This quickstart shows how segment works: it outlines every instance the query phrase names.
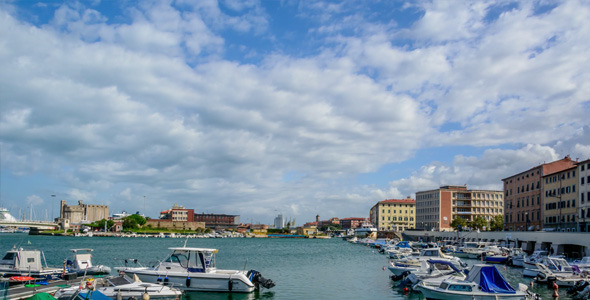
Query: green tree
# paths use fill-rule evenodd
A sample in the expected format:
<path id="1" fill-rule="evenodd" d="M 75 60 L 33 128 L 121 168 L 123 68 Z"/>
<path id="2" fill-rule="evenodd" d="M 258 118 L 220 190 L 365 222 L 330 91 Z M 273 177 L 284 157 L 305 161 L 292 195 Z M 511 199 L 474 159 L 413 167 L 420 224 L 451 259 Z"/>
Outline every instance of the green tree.
<path id="1" fill-rule="evenodd" d="M 501 215 L 497 215 L 493 217 L 493 218 L 490 222 L 490 230 L 495 231 L 502 231 L 503 229 L 503 218 Z"/>
<path id="2" fill-rule="evenodd" d="M 112 228 L 114 226 L 114 222 L 113 220 L 109 220 L 104 219 L 97 221 L 90 224 L 90 227 L 101 229 L 104 229 L 105 227 L 105 221 L 108 229 Z"/>
<path id="3" fill-rule="evenodd" d="M 466 227 L 467 225 L 467 220 L 461 217 L 455 217 L 457 218 L 453 219 L 450 225 L 454 230 L 458 230 L 460 228 L 462 229 Z"/>
<path id="4" fill-rule="evenodd" d="M 133 214 L 126 217 L 124 219 L 122 226 L 124 230 L 129 230 L 138 229 L 138 228 L 146 223 L 146 219 L 143 217 L 137 214 Z"/>
<path id="5" fill-rule="evenodd" d="M 488 223 L 484 217 L 479 216 L 474 219 L 474 221 L 469 225 L 475 229 L 477 229 L 482 230 L 485 226 L 487 229 Z"/>

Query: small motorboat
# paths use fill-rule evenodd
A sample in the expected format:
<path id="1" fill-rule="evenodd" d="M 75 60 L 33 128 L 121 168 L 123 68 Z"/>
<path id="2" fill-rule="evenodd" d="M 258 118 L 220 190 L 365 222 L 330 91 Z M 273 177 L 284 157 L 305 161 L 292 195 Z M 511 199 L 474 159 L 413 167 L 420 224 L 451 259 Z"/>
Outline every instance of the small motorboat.
<path id="1" fill-rule="evenodd" d="M 73 272 L 79 275 L 105 275 L 111 273 L 111 268 L 107 266 L 101 265 L 93 265 L 91 261 L 93 249 L 71 249 L 73 256 L 71 260 L 69 258 L 66 262 L 66 267 L 69 272 Z"/>
<path id="2" fill-rule="evenodd" d="M 183 292 L 173 287 L 160 284 L 142 282 L 136 278 L 132 279 L 126 276 L 116 276 L 105 278 L 87 278 L 81 281 L 80 285 L 61 289 L 55 292 L 54 298 L 65 300 L 65 299 L 71 299 L 78 294 L 86 294 L 99 292 L 112 299 L 141 299 L 146 295 L 151 299 L 179 299 Z"/>
<path id="3" fill-rule="evenodd" d="M 17 276 L 46 277 L 63 273 L 63 269 L 59 268 L 51 268 L 47 266 L 43 252 L 39 250 L 26 250 L 22 248 L 18 248 L 14 247 L 6 253 L 0 261 L 0 274 L 6 277 Z"/>
<path id="4" fill-rule="evenodd" d="M 536 299 L 536 295 L 529 292 L 526 285 L 519 283 L 517 291 L 510 285 L 493 265 L 483 265 L 479 264 L 473 266 L 469 273 L 466 280 L 443 280 L 438 287 L 429 285 L 424 281 L 415 286 L 427 299 L 454 300 L 490 299 L 500 299 L 523 300 Z"/>
<path id="5" fill-rule="evenodd" d="M 399 287 L 414 286 L 423 281 L 428 285 L 435 286 L 439 286 L 442 281 L 447 280 L 466 280 L 466 275 L 462 270 L 457 268 L 453 263 L 443 260 L 433 260 L 435 259 L 424 262 L 425 266 L 415 271 L 403 273 L 401 276 L 392 275 L 391 278 L 395 281 L 400 281 Z"/>
<path id="6" fill-rule="evenodd" d="M 265 288 L 272 288 L 275 284 L 271 279 L 265 279 L 257 270 L 225 270 L 216 268 L 215 259 L 215 255 L 218 251 L 218 249 L 185 247 L 178 247 L 168 248 L 173 251 L 166 259 L 152 267 L 127 267 L 114 268 L 119 271 L 131 276 L 136 275 L 144 282 L 157 283 L 162 282 L 166 284 L 170 284 L 181 289 L 193 291 L 234 292 L 252 292 L 261 286 Z"/>

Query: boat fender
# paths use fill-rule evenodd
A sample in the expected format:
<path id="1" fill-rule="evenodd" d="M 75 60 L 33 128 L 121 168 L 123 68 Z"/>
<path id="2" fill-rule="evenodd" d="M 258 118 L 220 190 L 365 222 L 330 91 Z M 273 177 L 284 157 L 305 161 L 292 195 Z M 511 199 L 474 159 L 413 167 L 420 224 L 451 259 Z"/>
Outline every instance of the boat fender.
<path id="1" fill-rule="evenodd" d="M 165 285 L 166 284 L 169 282 L 169 278 L 166 276 L 163 281 Z"/>
<path id="2" fill-rule="evenodd" d="M 186 282 L 186 287 L 190 287 L 191 282 L 191 278 L 189 277 L 187 277 Z"/>
<path id="3" fill-rule="evenodd" d="M 117 291 L 116 298 L 116 300 L 122 300 L 122 295 L 120 291 L 121 290 Z"/>
<path id="4" fill-rule="evenodd" d="M 233 288 L 233 281 L 230 279 L 228 282 L 228 290 L 231 292 Z"/>
<path id="5" fill-rule="evenodd" d="M 149 293 L 148 295 L 147 291 L 143 293 L 142 296 L 142 300 L 149 300 L 150 298 Z"/>
<path id="6" fill-rule="evenodd" d="M 162 278 L 160 277 L 158 277 L 157 280 L 158 283 L 162 282 Z"/>

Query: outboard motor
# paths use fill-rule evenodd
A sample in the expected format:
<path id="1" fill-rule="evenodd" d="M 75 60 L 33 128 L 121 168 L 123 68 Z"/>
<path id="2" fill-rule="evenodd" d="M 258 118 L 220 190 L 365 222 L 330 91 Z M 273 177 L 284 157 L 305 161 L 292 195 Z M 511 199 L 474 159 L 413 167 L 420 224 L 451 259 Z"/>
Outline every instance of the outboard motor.
<path id="1" fill-rule="evenodd" d="M 269 289 L 275 286 L 275 284 L 271 279 L 267 279 L 263 277 L 262 276 L 258 271 L 254 270 L 251 270 L 247 272 L 247 276 L 250 281 L 255 285 L 258 290 L 260 285 L 261 285 L 265 288 Z"/>

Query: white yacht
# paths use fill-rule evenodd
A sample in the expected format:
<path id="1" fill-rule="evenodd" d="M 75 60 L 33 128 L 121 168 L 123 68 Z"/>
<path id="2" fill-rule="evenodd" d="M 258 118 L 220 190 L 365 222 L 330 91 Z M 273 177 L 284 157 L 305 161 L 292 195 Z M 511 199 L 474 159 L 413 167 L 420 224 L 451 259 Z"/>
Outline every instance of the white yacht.
<path id="1" fill-rule="evenodd" d="M 6 252 L 0 262 L 0 274 L 7 276 L 14 276 L 25 275 L 35 277 L 49 276 L 62 273 L 64 269 L 56 268 L 51 268 L 47 266 L 43 252 L 39 250 L 26 250 L 22 248 L 17 248 L 16 247 Z"/>
<path id="2" fill-rule="evenodd" d="M 537 266 L 537 263 L 542 262 L 545 258 L 549 256 L 549 252 L 544 250 L 535 250 L 532 255 L 524 257 L 524 261 L 523 266 L 524 264 L 523 276 L 528 277 L 536 277 L 538 274 L 539 270 Z"/>
<path id="3" fill-rule="evenodd" d="M 372 236 L 378 232 L 377 228 L 375 228 L 373 224 L 366 222 L 364 223 L 362 223 L 361 226 L 355 229 L 355 236 L 363 238 L 364 237 L 368 237 Z"/>
<path id="4" fill-rule="evenodd" d="M 192 248 L 187 246 L 168 248 L 173 251 L 168 258 L 152 267 L 124 267 L 115 269 L 130 276 L 137 275 L 140 280 L 144 282 L 156 283 L 161 282 L 182 289 L 194 291 L 237 292 L 251 292 L 260 287 L 271 288 L 275 285 L 273 281 L 262 277 L 260 273 L 255 270 L 225 270 L 217 269 L 215 263 L 215 255 L 218 251 L 217 249 L 203 248 Z"/>
<path id="5" fill-rule="evenodd" d="M 435 286 L 439 286 L 442 281 L 447 280 L 466 280 L 466 274 L 450 262 L 445 260 L 440 260 L 432 259 L 427 261 L 423 261 L 420 269 L 413 271 L 404 273 L 400 276 L 392 275 L 391 279 L 395 281 L 401 281 L 399 285 L 401 287 L 408 286 L 414 286 L 422 281 L 425 281 L 427 285 Z"/>
<path id="6" fill-rule="evenodd" d="M 93 249 L 71 249 L 73 256 L 71 260 L 69 258 L 66 262 L 66 266 L 70 272 L 74 272 L 80 275 L 101 275 L 110 274 L 111 268 L 107 266 L 101 265 L 93 265 L 91 261 Z"/>

